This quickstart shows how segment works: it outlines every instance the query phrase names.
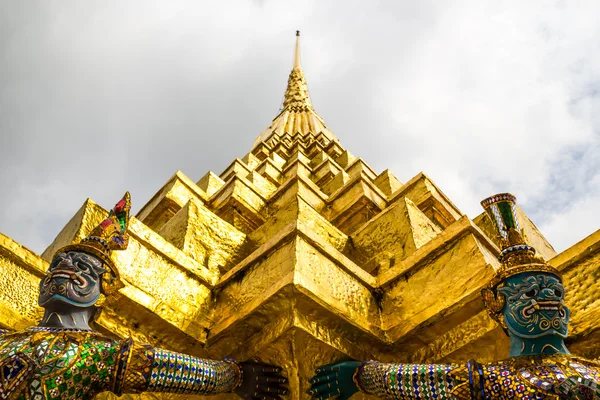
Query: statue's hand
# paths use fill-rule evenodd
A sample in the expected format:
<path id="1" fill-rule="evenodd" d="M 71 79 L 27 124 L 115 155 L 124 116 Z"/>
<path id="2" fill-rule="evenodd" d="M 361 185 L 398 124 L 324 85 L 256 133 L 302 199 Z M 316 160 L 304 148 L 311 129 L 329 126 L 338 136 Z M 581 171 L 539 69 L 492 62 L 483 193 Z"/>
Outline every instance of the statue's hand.
<path id="1" fill-rule="evenodd" d="M 353 380 L 354 373 L 361 363 L 357 361 L 348 361 L 319 367 L 315 371 L 315 375 L 310 379 L 311 387 L 309 394 L 318 400 L 322 400 L 339 395 L 339 400 L 345 400 L 350 398 L 358 389 Z"/>
<path id="2" fill-rule="evenodd" d="M 269 365 L 248 362 L 239 364 L 243 373 L 243 378 L 241 384 L 234 392 L 244 399 L 250 399 L 257 398 L 270 400 L 281 399 L 280 395 L 286 395 L 288 392 L 286 386 L 288 379 L 281 375 L 281 368 Z"/>

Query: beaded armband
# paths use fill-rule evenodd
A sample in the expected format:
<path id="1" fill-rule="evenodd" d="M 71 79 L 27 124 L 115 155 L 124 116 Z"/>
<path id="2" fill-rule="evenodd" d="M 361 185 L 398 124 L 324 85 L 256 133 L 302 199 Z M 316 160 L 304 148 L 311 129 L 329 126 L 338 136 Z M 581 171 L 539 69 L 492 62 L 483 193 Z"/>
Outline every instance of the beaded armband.
<path id="1" fill-rule="evenodd" d="M 125 393 L 139 393 L 147 390 L 154 357 L 154 349 L 149 345 L 136 343 L 130 338 L 123 342 L 120 351 L 115 378 L 115 382 L 113 385 L 113 392 L 118 395 Z"/>
<path id="2" fill-rule="evenodd" d="M 189 394 L 199 394 L 210 395 L 231 392 L 240 384 L 240 374 L 236 368 L 231 362 L 202 359 L 187 355 L 161 349 L 154 349 L 154 354 L 149 382 L 147 390 L 151 392 L 163 392 Z"/>
<path id="3" fill-rule="evenodd" d="M 367 361 L 362 363 L 358 366 L 353 374 L 352 379 L 355 385 L 358 389 L 360 391 L 364 393 L 367 393 L 365 389 L 363 387 L 360 381 L 360 377 L 362 373 L 363 368 L 366 364 L 371 363 L 371 361 Z"/>
<path id="4" fill-rule="evenodd" d="M 411 399 L 415 398 L 426 399 L 446 399 L 451 397 L 451 392 L 454 383 L 448 372 L 457 367 L 451 365 L 401 364 L 385 364 L 374 361 L 361 364 L 356 373 L 356 384 L 360 391 L 387 399 Z"/>
<path id="5" fill-rule="evenodd" d="M 226 358 L 222 361 L 229 363 L 234 370 L 235 370 L 237 377 L 236 381 L 232 390 L 230 391 L 234 391 L 242 384 L 243 380 L 243 371 L 241 367 L 237 361 L 235 359 L 231 358 Z"/>
<path id="6" fill-rule="evenodd" d="M 242 383 L 242 370 L 235 360 L 218 361 L 202 359 L 187 355 L 162 349 L 154 348 L 146 344 L 139 344 L 130 339 L 123 342 L 117 363 L 113 392 L 118 395 L 125 393 L 156 392 L 190 394 L 200 394 L 209 395 L 234 391 Z"/>

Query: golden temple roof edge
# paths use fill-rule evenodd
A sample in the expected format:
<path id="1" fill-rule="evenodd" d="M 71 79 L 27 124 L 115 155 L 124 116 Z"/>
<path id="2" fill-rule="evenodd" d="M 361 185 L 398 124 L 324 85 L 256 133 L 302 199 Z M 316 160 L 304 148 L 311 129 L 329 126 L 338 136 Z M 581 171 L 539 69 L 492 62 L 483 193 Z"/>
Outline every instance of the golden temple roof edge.
<path id="1" fill-rule="evenodd" d="M 17 262 L 25 267 L 29 271 L 37 276 L 42 277 L 46 271 L 49 263 L 33 251 L 6 235 L 0 232 L 0 256 L 4 255 L 6 257 Z"/>
<path id="2" fill-rule="evenodd" d="M 600 229 L 599 229 L 563 251 L 547 261 L 549 264 L 555 267 L 563 273 L 571 269 L 575 265 L 585 259 L 591 257 L 600 251 Z"/>

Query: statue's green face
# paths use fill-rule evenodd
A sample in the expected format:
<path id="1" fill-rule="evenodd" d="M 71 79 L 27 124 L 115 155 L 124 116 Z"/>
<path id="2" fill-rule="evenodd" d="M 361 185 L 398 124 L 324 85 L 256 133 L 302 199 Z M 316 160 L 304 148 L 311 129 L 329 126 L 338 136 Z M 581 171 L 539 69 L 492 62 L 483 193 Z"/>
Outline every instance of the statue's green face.
<path id="1" fill-rule="evenodd" d="M 553 273 L 529 272 L 513 276 L 506 279 L 503 286 L 498 289 L 498 293 L 505 296 L 505 305 L 503 311 L 504 318 L 509 332 L 522 339 L 534 339 L 550 335 L 557 335 L 563 338 L 567 338 L 570 312 L 564 303 L 565 290 L 559 279 Z"/>

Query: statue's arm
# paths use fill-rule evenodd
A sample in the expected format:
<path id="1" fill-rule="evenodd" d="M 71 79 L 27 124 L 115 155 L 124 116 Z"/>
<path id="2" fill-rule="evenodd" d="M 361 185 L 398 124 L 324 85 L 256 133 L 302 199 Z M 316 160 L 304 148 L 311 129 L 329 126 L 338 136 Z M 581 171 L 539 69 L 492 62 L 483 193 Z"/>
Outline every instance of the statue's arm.
<path id="1" fill-rule="evenodd" d="M 436 399 L 440 400 L 454 398 L 452 394 L 453 390 L 462 383 L 457 377 L 453 376 L 452 371 L 460 367 L 453 365 L 429 364 L 408 364 L 382 363 L 371 361 L 362 364 L 356 371 L 355 382 L 359 390 L 382 398 L 391 399 Z"/>
<path id="2" fill-rule="evenodd" d="M 419 364 L 383 363 L 375 361 L 361 363 L 357 361 L 346 361 L 318 367 L 315 371 L 316 375 L 310 379 L 311 387 L 309 393 L 317 400 L 324 400 L 337 395 L 340 400 L 347 400 L 359 391 L 385 399 L 433 399 L 437 400 L 463 398 L 475 398 L 482 381 L 480 377 L 475 375 L 481 368 L 474 368 L 474 362 L 466 365 Z"/>
<path id="3" fill-rule="evenodd" d="M 165 392 L 187 394 L 197 394 L 210 395 L 234 391 L 241 381 L 241 374 L 238 365 L 232 361 L 218 361 L 199 358 L 167 350 L 152 347 L 148 345 L 141 345 L 129 340 L 123 344 L 118 360 L 114 388 L 115 394 L 149 392 Z"/>

